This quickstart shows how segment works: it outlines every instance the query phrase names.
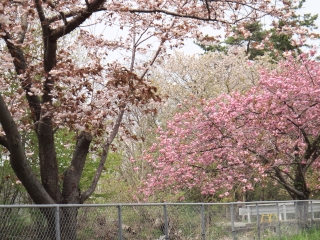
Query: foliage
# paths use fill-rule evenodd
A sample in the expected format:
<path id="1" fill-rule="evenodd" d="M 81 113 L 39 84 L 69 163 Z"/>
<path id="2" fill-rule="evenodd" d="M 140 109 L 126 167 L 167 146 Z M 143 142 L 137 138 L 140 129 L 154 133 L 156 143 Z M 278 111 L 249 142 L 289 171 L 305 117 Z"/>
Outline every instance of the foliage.
<path id="1" fill-rule="evenodd" d="M 306 230 L 296 235 L 289 236 L 285 236 L 281 237 L 282 238 L 276 237 L 268 238 L 268 240 L 277 240 L 275 239 L 284 240 L 316 240 L 320 238 L 320 233 L 319 229 L 315 228 L 314 228 L 310 230 Z"/>
<path id="2" fill-rule="evenodd" d="M 190 98 L 203 99 L 207 99 L 216 97 L 222 93 L 230 94 L 235 91 L 245 92 L 258 82 L 259 76 L 259 68 L 264 67 L 272 70 L 275 66 L 268 62 L 268 57 L 261 58 L 254 61 L 250 61 L 243 50 L 236 47 L 232 47 L 224 54 L 220 52 L 211 52 L 203 55 L 195 56 L 189 56 L 178 52 L 170 58 L 157 69 L 153 71 L 151 76 L 156 85 L 159 86 L 160 94 L 167 97 L 170 102 L 168 105 L 172 105 L 183 104 L 185 100 Z"/>
<path id="3" fill-rule="evenodd" d="M 214 51 L 227 52 L 230 46 L 241 46 L 245 48 L 245 51 L 251 61 L 258 56 L 262 56 L 268 53 L 274 60 L 278 60 L 283 57 L 285 52 L 292 51 L 300 55 L 302 47 L 309 47 L 305 40 L 310 36 L 312 39 L 320 37 L 319 35 L 313 32 L 318 27 L 314 24 L 318 17 L 318 15 L 304 14 L 302 16 L 296 13 L 303 7 L 304 0 L 298 3 L 298 5 L 293 7 L 293 15 L 286 21 L 281 21 L 273 26 L 271 29 L 267 29 L 261 22 L 248 22 L 243 24 L 242 27 L 233 27 L 232 30 L 233 35 L 216 44 L 209 45 L 197 43 L 201 48 L 207 52 Z M 292 30 L 281 32 L 280 30 L 287 27 L 287 25 L 294 26 L 302 26 L 306 28 L 305 33 L 305 37 L 302 39 L 296 39 Z"/>
<path id="4" fill-rule="evenodd" d="M 156 130 L 159 126 L 165 129 L 167 121 L 173 118 L 174 114 L 186 112 L 192 107 L 201 108 L 201 102 L 214 98 L 222 94 L 231 94 L 235 91 L 245 92 L 258 83 L 259 77 L 259 68 L 275 69 L 277 65 L 271 64 L 268 57 L 262 57 L 253 62 L 249 60 L 245 53 L 236 48 L 232 48 L 225 54 L 214 52 L 197 56 L 189 56 L 178 52 L 163 63 L 156 69 L 152 71 L 150 76 L 164 102 L 157 104 L 156 109 L 157 111 L 155 115 L 146 115 L 142 113 L 136 117 L 139 121 L 137 132 L 143 133 L 144 142 L 135 142 L 131 141 L 126 144 L 132 146 L 129 151 L 123 151 L 132 154 L 126 158 L 138 160 L 128 163 L 130 167 L 126 169 L 125 175 L 130 175 L 126 179 L 136 187 L 148 174 L 152 173 L 152 165 L 145 161 L 137 161 L 144 156 L 144 151 L 151 147 L 156 140 L 157 135 Z M 181 200 L 195 202 L 210 202 L 221 200 L 211 196 L 203 196 L 200 189 L 190 189 L 177 193 L 168 188 L 166 191 L 153 195 L 148 201 L 181 201 Z M 236 193 L 231 195 L 224 201 L 243 200 L 241 194 Z M 248 196 L 248 199 L 261 199 L 269 194 L 257 194 L 258 196 Z M 239 192 L 235 186 L 234 192 Z M 140 201 L 144 198 L 139 196 Z"/>
<path id="5" fill-rule="evenodd" d="M 319 163 L 319 122 L 317 118 L 319 111 L 319 91 L 320 82 L 319 75 L 320 67 L 319 63 L 307 59 L 307 55 L 302 55 L 299 60 L 291 59 L 280 64 L 280 70 L 271 72 L 261 71 L 261 78 L 257 86 L 242 94 L 238 92 L 230 95 L 223 95 L 211 100 L 201 102 L 203 108 L 192 108 L 188 111 L 176 114 L 174 120 L 168 122 L 166 129 L 158 128 L 159 138 L 144 158 L 153 166 L 154 170 L 147 178 L 142 191 L 148 196 L 155 191 L 169 188 L 173 191 L 201 188 L 201 193 L 205 195 L 218 195 L 223 198 L 228 196 L 235 186 L 240 186 L 244 192 L 254 189 L 254 184 L 269 178 L 276 184 L 281 184 L 293 199 L 309 199 L 311 191 L 319 188 L 318 184 L 313 184 L 313 179 L 317 179 Z"/>
<path id="6" fill-rule="evenodd" d="M 177 53 L 170 58 L 157 69 L 153 71 L 150 76 L 156 86 L 160 95 L 165 100 L 161 103 L 157 104 L 157 111 L 156 115 L 146 115 L 141 112 L 136 111 L 137 127 L 136 131 L 143 141 L 128 141 L 124 150 L 127 154 L 132 154 L 125 157 L 127 159 L 132 158 L 136 160 L 143 157 L 144 153 L 156 140 L 156 129 L 160 126 L 166 129 L 166 122 L 173 118 L 174 114 L 184 112 L 193 107 L 197 107 L 201 108 L 201 102 L 205 99 L 210 99 L 216 97 L 221 93 L 231 94 L 235 91 L 245 92 L 258 83 L 260 68 L 276 69 L 277 65 L 269 63 L 269 58 L 264 57 L 257 59 L 253 62 L 249 61 L 244 52 L 234 49 L 230 49 L 228 54 L 222 54 L 218 52 L 214 52 L 198 56 L 189 56 L 181 53 Z M 282 190 L 280 186 L 276 186 L 267 179 L 262 182 L 254 184 L 255 191 L 242 193 L 241 187 L 237 186 L 231 191 L 229 196 L 223 198 L 223 201 L 244 201 L 282 199 L 289 199 L 288 194 Z M 136 195 L 139 201 L 149 201 L 156 202 L 165 200 L 172 201 L 204 202 L 221 201 L 217 196 L 202 195 L 200 188 L 186 189 L 178 193 L 168 188 L 165 191 L 154 194 L 147 199 L 140 195 Z M 130 190 L 135 192 L 140 183 L 148 174 L 152 174 L 153 169 L 152 165 L 145 161 L 128 161 L 119 181 L 123 180 L 130 185 Z"/>
<path id="7" fill-rule="evenodd" d="M 10 163 L 6 155 L 4 154 L 0 156 L 0 204 L 13 204 L 28 203 L 27 195 L 20 181 L 16 178 L 14 173 L 10 165 Z"/>

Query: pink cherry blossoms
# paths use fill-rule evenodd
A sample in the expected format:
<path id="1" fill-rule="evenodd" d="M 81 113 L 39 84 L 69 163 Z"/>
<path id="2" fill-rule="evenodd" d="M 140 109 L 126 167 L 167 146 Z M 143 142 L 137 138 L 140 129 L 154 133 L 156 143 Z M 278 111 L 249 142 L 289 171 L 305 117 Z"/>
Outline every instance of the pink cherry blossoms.
<path id="1" fill-rule="evenodd" d="M 143 158 L 153 166 L 153 172 L 146 178 L 142 190 L 147 196 L 159 190 L 170 189 L 177 191 L 195 188 L 201 189 L 202 194 L 218 195 L 220 197 L 228 196 L 231 190 L 236 186 L 241 186 L 243 191 L 252 190 L 254 183 L 266 178 L 270 178 L 284 187 L 293 199 L 308 199 L 311 191 L 320 187 L 311 180 L 317 178 L 319 166 L 320 140 L 320 64 L 309 59 L 305 56 L 301 56 L 299 60 L 291 59 L 280 63 L 280 70 L 271 72 L 261 71 L 261 77 L 258 85 L 242 94 L 236 92 L 231 95 L 224 95 L 202 104 L 202 107 L 194 108 L 187 112 L 176 115 L 174 119 L 168 123 L 166 129 L 158 129 L 159 136 L 158 141 Z"/>

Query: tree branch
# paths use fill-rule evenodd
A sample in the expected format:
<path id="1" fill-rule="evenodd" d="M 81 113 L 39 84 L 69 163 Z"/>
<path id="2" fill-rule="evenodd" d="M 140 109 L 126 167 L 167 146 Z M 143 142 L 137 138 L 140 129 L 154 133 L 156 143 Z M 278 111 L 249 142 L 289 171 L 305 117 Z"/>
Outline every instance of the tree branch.
<path id="1" fill-rule="evenodd" d="M 225 24 L 234 24 L 236 23 L 244 20 L 250 18 L 249 16 L 254 12 L 256 11 L 263 12 L 263 14 L 259 17 L 261 18 L 271 13 L 269 12 L 265 12 L 260 9 L 254 7 L 247 4 L 241 4 L 245 7 L 247 7 L 251 9 L 248 13 L 241 18 L 229 21 L 224 21 L 220 19 L 217 19 L 216 16 L 213 18 L 209 15 L 206 17 L 202 17 L 188 14 L 184 14 L 170 11 L 162 9 L 127 9 L 121 10 L 120 8 L 120 11 L 127 11 L 131 13 L 162 13 L 171 16 L 175 17 L 192 19 L 209 22 L 219 22 Z M 235 3 L 234 0 L 233 3 Z"/>
<path id="2" fill-rule="evenodd" d="M 35 0 L 34 3 L 35 1 L 35 6 L 37 10 L 40 21 L 42 24 L 43 26 L 43 24 L 48 25 L 44 23 L 47 21 L 46 20 L 46 19 L 42 5 L 42 1 L 40 0 Z"/>
<path id="3" fill-rule="evenodd" d="M 131 13 L 161 13 L 172 16 L 176 17 L 193 19 L 197 20 L 213 22 L 217 22 L 218 20 L 216 19 L 211 19 L 209 15 L 209 17 L 200 17 L 186 14 L 182 14 L 161 9 L 129 9 L 128 11 Z M 220 20 L 219 21 L 219 22 L 229 24 L 229 22 L 224 21 Z"/>
<path id="4" fill-rule="evenodd" d="M 165 38 L 162 38 L 159 46 L 154 56 L 149 65 L 151 67 L 154 63 L 156 59 L 160 53 L 164 44 L 165 40 L 166 42 Z M 140 78 L 143 79 L 149 70 L 149 66 L 148 69 L 147 67 L 143 73 Z"/>
<path id="5" fill-rule="evenodd" d="M 287 191 L 289 195 L 290 195 L 292 199 L 295 199 L 295 194 L 289 190 L 291 189 L 289 188 L 290 189 L 286 188 L 286 187 L 279 179 L 278 177 L 274 176 L 271 174 L 269 174 L 270 178 L 274 180 L 284 187 Z"/>
<path id="6" fill-rule="evenodd" d="M 204 0 L 208 13 L 208 17 L 210 20 L 211 16 L 211 12 L 210 7 L 208 1 L 210 0 Z"/>
<path id="7" fill-rule="evenodd" d="M 86 11 L 86 8 L 82 8 L 84 9 L 72 10 L 68 12 L 65 12 L 63 13 L 65 18 L 67 19 L 73 17 L 74 17 L 80 14 L 85 11 Z M 60 11 L 59 15 L 57 15 L 50 17 L 47 18 L 47 22 L 50 23 L 54 23 L 52 22 L 63 20 L 63 15 L 62 17 L 61 13 Z M 104 11 L 107 9 L 100 9 L 99 7 L 99 9 L 94 12 Z"/>
<path id="8" fill-rule="evenodd" d="M 290 175 L 291 174 L 287 172 L 285 171 L 284 171 L 278 167 L 278 166 L 282 166 L 280 165 L 276 166 L 279 171 L 284 174 L 292 181 L 294 181 L 294 178 Z M 288 166 L 286 164 L 283 165 Z"/>
<path id="9" fill-rule="evenodd" d="M 320 134 L 319 134 L 312 143 L 312 147 L 311 145 L 312 150 L 316 151 L 317 150 L 319 149 L 320 138 Z"/>
<path id="10" fill-rule="evenodd" d="M 41 121 L 36 124 L 36 131 L 38 139 L 39 151 L 40 168 L 41 180 L 44 187 L 50 196 L 57 202 L 59 202 L 61 198 L 61 193 L 59 183 L 58 168 L 58 164 L 56 154 L 54 137 L 54 133 L 52 121 L 52 117 L 49 113 L 46 117 L 42 117 Z"/>
<path id="11" fill-rule="evenodd" d="M 3 37 L 2 37 L 5 42 L 8 49 L 12 57 L 16 72 L 18 75 L 25 72 L 27 65 L 25 60 L 24 57 L 22 49 L 14 44 L 14 41 L 11 36 L 9 32 L 5 31 L 5 29 L 3 29 L 4 34 L 5 33 Z M 1 29 L 1 25 L 0 23 L 0 27 Z"/>
<path id="12" fill-rule="evenodd" d="M 167 39 L 167 37 L 168 33 L 164 33 L 161 39 L 161 40 L 160 44 L 151 61 L 150 62 L 149 66 L 150 66 L 151 67 L 154 63 L 159 55 L 163 47 L 165 42 Z M 143 79 L 149 70 L 149 68 L 150 67 L 146 68 L 144 72 L 142 74 L 140 78 L 141 79 Z M 170 26 L 170 28 L 172 28 L 174 24 L 175 21 L 173 20 Z"/>
<path id="13" fill-rule="evenodd" d="M 4 146 L 5 148 L 9 149 L 8 140 L 7 142 L 7 137 L 5 136 L 0 136 L 0 145 Z"/>
<path id="14" fill-rule="evenodd" d="M 34 3 L 41 23 L 43 47 L 44 51 L 43 58 L 43 63 L 46 79 L 43 84 L 43 95 L 40 104 L 40 100 L 37 96 L 37 105 L 32 109 L 35 109 L 35 130 L 37 134 L 39 147 L 40 172 L 41 176 L 41 181 L 43 186 L 47 192 L 55 202 L 59 202 L 62 196 L 60 190 L 58 172 L 58 166 L 55 149 L 53 125 L 52 122 L 52 113 L 47 108 L 41 108 L 41 103 L 46 103 L 51 104 L 52 97 L 51 92 L 53 88 L 55 79 L 49 73 L 56 64 L 57 41 L 50 40 L 52 31 L 45 15 L 41 0 L 35 0 Z M 31 88 L 31 82 L 29 81 L 25 87 Z M 27 92 L 27 99 L 29 94 Z"/>
<path id="15" fill-rule="evenodd" d="M 27 20 L 28 12 L 26 11 L 22 13 L 21 18 L 21 33 L 20 31 L 18 41 L 21 45 L 24 41 L 24 40 L 28 27 L 28 22 Z M 20 3 L 22 4 L 24 8 L 27 8 L 28 4 L 27 1 L 22 2 L 24 3 Z"/>
<path id="16" fill-rule="evenodd" d="M 81 194 L 81 203 L 85 202 L 94 191 L 101 175 L 102 171 L 103 171 L 105 162 L 106 162 L 109 150 L 112 143 L 119 130 L 122 119 L 125 111 L 125 107 L 123 107 L 120 111 L 118 117 L 111 133 L 109 137 L 103 147 L 103 151 L 101 156 L 100 158 L 100 162 L 93 179 L 91 185 L 86 191 Z"/>
<path id="17" fill-rule="evenodd" d="M 1 38 L 3 38 L 9 51 L 14 63 L 16 73 L 19 75 L 25 72 L 27 68 L 27 64 L 22 50 L 19 46 L 15 45 L 9 33 L 3 30 L 6 34 Z M 22 88 L 25 90 L 27 99 L 32 113 L 33 121 L 35 122 L 39 120 L 40 118 L 41 106 L 39 97 L 33 94 L 28 94 L 33 92 L 29 89 L 32 87 L 30 81 L 27 79 L 25 79 L 21 81 Z M 1 25 L 0 23 L 0 27 L 1 29 Z"/>
<path id="18" fill-rule="evenodd" d="M 308 164 L 306 164 L 303 170 L 303 171 L 305 175 L 307 171 L 315 160 L 319 157 L 320 153 L 319 149 L 317 149 L 317 151 L 316 149 L 312 155 L 311 161 L 308 162 Z"/>
<path id="19" fill-rule="evenodd" d="M 244 146 L 243 149 L 247 150 L 260 158 L 264 161 L 264 164 L 266 164 L 270 163 L 270 160 L 265 157 L 257 152 L 256 151 Z"/>
<path id="20" fill-rule="evenodd" d="M 53 31 L 50 38 L 53 42 L 54 41 L 63 36 L 69 33 L 74 30 L 79 26 L 92 15 L 92 13 L 99 11 L 101 11 L 100 7 L 101 8 L 105 1 L 106 0 L 93 0 L 84 10 L 80 11 L 78 15 L 76 15 L 73 19 L 69 21 L 67 25 L 61 26 L 54 30 Z M 68 15 L 64 14 L 65 18 L 66 17 Z"/>
<path id="21" fill-rule="evenodd" d="M 284 177 L 283 177 L 281 173 L 277 167 L 274 167 L 275 173 L 277 178 L 276 179 L 280 184 L 284 186 L 286 190 L 290 193 L 290 192 L 296 195 L 297 196 L 304 197 L 304 198 L 306 197 L 303 192 L 299 191 L 288 184 Z M 273 178 L 275 179 L 274 176 Z"/>
<path id="22" fill-rule="evenodd" d="M 74 152 L 71 164 L 68 169 L 64 172 L 64 177 L 62 194 L 64 199 L 68 202 L 80 202 L 80 199 L 70 199 L 70 197 L 80 197 L 80 192 L 77 194 L 72 194 L 73 192 L 78 191 L 79 191 L 79 185 L 81 177 L 82 172 L 84 167 L 87 155 L 89 151 L 89 147 L 92 140 L 92 136 L 89 133 L 85 132 L 81 132 L 80 136 L 78 138 Z"/>
<path id="23" fill-rule="evenodd" d="M 52 31 L 50 28 L 50 24 L 47 20 L 44 14 L 44 12 L 42 6 L 42 1 L 38 0 L 35 0 L 35 4 L 41 24 L 43 40 L 44 54 L 44 69 L 46 73 L 49 73 L 56 64 L 57 39 L 53 40 L 51 38 Z M 44 96 L 45 100 L 43 101 L 50 101 L 51 97 L 50 99 L 48 96 L 50 89 L 49 85 L 52 86 L 53 82 L 47 78 L 46 82 L 44 84 L 44 89 L 45 91 Z"/>
<path id="24" fill-rule="evenodd" d="M 0 93 L 0 122 L 6 134 L 9 152 L 10 152 L 10 164 L 19 180 L 20 180 L 36 204 L 52 204 L 56 203 L 53 200 L 43 187 L 33 172 L 27 160 L 24 149 L 22 145 L 21 138 L 16 125 Z"/>

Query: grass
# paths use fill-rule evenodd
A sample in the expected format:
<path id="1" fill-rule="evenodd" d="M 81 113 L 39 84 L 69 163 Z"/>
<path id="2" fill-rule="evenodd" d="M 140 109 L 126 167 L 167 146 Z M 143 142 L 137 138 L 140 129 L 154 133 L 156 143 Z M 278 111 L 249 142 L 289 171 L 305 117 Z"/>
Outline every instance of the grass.
<path id="1" fill-rule="evenodd" d="M 284 236 L 280 238 L 280 239 L 276 237 L 270 238 L 267 240 L 319 240 L 320 238 L 320 230 L 318 229 L 310 229 L 312 230 L 305 231 L 300 233 L 300 234 L 289 236 Z"/>

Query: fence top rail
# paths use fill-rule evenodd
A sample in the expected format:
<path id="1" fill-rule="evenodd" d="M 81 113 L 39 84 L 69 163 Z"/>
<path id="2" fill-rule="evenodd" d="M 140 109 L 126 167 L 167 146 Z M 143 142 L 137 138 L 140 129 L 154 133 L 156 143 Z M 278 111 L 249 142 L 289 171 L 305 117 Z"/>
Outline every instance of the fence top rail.
<path id="1" fill-rule="evenodd" d="M 280 206 L 291 206 L 296 205 L 294 204 L 298 201 L 293 201 L 289 202 L 277 202 L 273 203 L 259 204 L 258 205 L 262 205 L 263 207 L 274 206 L 278 204 Z M 245 204 L 245 207 L 257 207 L 257 205 L 258 204 Z M 320 204 L 320 201 L 308 201 L 309 203 L 316 204 Z"/>
<path id="2" fill-rule="evenodd" d="M 115 207 L 138 206 L 175 206 L 180 205 L 199 206 L 203 206 L 226 205 L 242 205 L 247 206 L 267 204 L 292 204 L 296 202 L 301 202 L 320 203 L 320 200 L 295 200 L 289 201 L 291 200 L 287 201 L 267 201 L 245 202 L 230 202 L 222 203 L 224 202 L 216 203 L 173 203 L 169 202 L 165 203 L 121 203 L 99 204 L 40 204 L 18 205 L 0 205 L 0 208 L 49 208 L 70 207 Z"/>

